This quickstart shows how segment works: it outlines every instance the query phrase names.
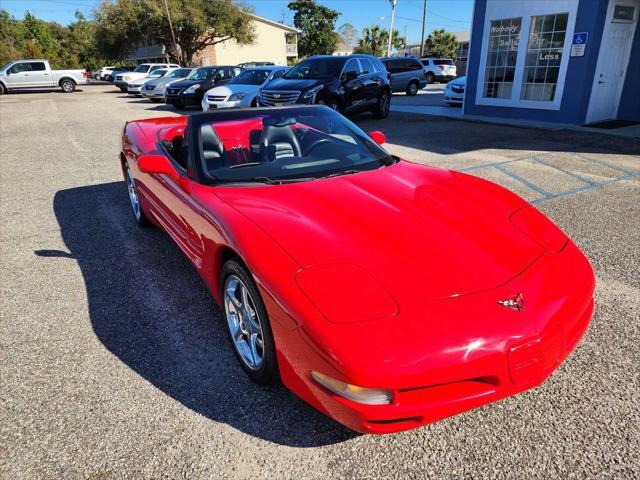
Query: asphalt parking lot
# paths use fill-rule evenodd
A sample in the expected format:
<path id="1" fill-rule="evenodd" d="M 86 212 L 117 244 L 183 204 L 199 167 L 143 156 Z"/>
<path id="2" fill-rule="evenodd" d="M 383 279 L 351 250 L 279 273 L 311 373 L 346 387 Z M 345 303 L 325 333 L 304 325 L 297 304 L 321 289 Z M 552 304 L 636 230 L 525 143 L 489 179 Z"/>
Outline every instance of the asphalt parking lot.
<path id="1" fill-rule="evenodd" d="M 127 96 L 110 86 L 91 85 L 72 95 L 57 92 L 13 94 L 0 98 L 1 301 L 0 346 L 0 477 L 9 479 L 70 478 L 112 479 L 138 478 L 637 478 L 640 462 L 640 142 L 581 132 L 535 130 L 395 113 L 383 122 L 364 115 L 355 119 L 365 130 L 379 129 L 387 133 L 388 150 L 411 161 L 467 171 L 502 184 L 532 202 L 567 232 L 589 257 L 597 273 L 596 312 L 590 328 L 574 353 L 542 387 L 424 428 L 390 436 L 362 436 L 346 430 L 309 407 L 282 388 L 265 389 L 250 383 L 233 357 L 219 313 L 201 281 L 167 236 L 156 230 L 140 230 L 133 222 L 118 162 L 120 133 L 125 120 L 176 113 L 165 107 Z"/>

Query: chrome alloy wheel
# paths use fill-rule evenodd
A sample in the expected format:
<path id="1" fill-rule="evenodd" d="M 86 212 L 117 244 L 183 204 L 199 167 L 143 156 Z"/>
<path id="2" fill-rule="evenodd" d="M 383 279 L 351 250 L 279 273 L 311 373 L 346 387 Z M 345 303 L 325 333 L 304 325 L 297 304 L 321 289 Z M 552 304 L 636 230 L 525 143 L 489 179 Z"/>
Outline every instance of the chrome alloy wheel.
<path id="1" fill-rule="evenodd" d="M 225 282 L 224 291 L 224 300 L 225 312 L 229 330 L 235 347 L 243 363 L 251 370 L 258 370 L 262 366 L 265 354 L 263 328 L 252 296 L 245 284 L 236 275 L 230 275 Z"/>
<path id="2" fill-rule="evenodd" d="M 127 185 L 131 206 L 135 217 L 137 221 L 141 221 L 141 210 L 138 196 L 136 190 L 135 182 L 132 174 L 129 168 L 127 168 Z"/>

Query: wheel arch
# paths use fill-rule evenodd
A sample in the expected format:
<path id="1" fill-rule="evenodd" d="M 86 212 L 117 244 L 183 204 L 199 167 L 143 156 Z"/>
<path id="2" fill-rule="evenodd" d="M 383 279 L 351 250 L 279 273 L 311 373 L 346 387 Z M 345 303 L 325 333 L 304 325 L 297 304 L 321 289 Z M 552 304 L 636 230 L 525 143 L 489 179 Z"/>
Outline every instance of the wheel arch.
<path id="1" fill-rule="evenodd" d="M 224 264 L 230 260 L 235 260 L 248 270 L 247 271 L 251 272 L 246 263 L 238 252 L 228 245 L 221 245 L 216 250 L 213 256 L 212 262 L 212 269 L 209 276 L 210 280 L 210 289 L 218 305 L 221 305 L 220 288 L 220 273 Z"/>
<path id="2" fill-rule="evenodd" d="M 64 76 L 58 80 L 58 86 L 61 86 L 63 81 L 68 80 L 69 80 L 76 85 L 78 85 L 77 84 L 76 80 L 72 77 L 68 76 Z"/>

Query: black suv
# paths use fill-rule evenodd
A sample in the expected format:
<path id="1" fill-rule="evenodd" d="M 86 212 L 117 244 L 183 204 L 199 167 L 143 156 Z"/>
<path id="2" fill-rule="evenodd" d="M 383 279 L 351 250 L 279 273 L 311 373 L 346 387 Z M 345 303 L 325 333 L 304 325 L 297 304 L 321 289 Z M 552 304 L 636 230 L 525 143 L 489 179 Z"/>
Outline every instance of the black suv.
<path id="1" fill-rule="evenodd" d="M 259 104 L 263 106 L 276 106 L 296 104 L 324 104 L 342 113 L 347 114 L 370 110 L 377 118 L 386 118 L 389 112 L 391 93 L 389 75 L 384 66 L 376 57 L 365 55 L 350 55 L 348 56 L 312 56 L 299 63 L 279 79 L 273 80 L 263 87 L 259 95 Z"/>
<path id="2" fill-rule="evenodd" d="M 223 85 L 239 74 L 243 69 L 236 66 L 212 66 L 193 69 L 186 79 L 171 84 L 166 88 L 165 97 L 165 102 L 172 105 L 177 108 L 196 106 L 200 107 L 204 93 L 215 86 Z"/>

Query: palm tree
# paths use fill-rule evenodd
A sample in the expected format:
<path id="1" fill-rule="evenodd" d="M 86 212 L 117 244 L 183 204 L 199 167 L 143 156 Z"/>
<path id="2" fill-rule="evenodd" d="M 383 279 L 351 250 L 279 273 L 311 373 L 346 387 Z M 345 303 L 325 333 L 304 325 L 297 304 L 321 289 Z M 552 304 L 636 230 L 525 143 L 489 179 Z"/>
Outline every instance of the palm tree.
<path id="1" fill-rule="evenodd" d="M 364 53 L 376 56 L 382 56 L 386 54 L 386 49 L 388 44 L 389 34 L 387 30 L 377 25 L 371 25 L 373 26 L 363 28 L 361 37 L 359 40 L 358 46 L 355 51 L 358 53 Z M 393 34 L 392 47 L 397 48 L 404 48 L 406 45 L 406 39 L 400 36 L 398 31 L 394 30 Z"/>

